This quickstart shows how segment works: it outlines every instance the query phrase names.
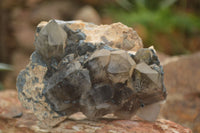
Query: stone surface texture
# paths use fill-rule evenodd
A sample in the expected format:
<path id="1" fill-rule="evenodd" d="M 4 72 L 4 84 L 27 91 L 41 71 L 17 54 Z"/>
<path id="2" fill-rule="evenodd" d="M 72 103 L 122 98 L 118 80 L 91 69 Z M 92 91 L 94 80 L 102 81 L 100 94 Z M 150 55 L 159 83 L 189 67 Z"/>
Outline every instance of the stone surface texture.
<path id="1" fill-rule="evenodd" d="M 141 39 L 134 30 L 120 23 L 116 23 L 109 25 L 96 25 L 80 21 L 69 21 L 51 20 L 48 22 L 41 22 L 37 27 L 35 37 L 35 49 L 30 58 L 30 62 L 24 70 L 19 73 L 17 80 L 17 84 L 18 96 L 24 107 L 32 111 L 43 124 L 47 126 L 55 126 L 74 113 L 81 112 L 91 120 L 96 120 L 103 117 L 108 114 L 112 114 L 121 119 L 131 119 L 135 114 L 143 119 L 150 121 L 154 121 L 159 113 L 161 105 L 166 98 L 167 93 L 163 83 L 163 69 L 153 48 L 143 48 Z"/>
<path id="2" fill-rule="evenodd" d="M 25 109 L 21 106 L 20 102 L 17 97 L 17 92 L 12 90 L 13 91 L 1 91 L 0 94 L 0 132 L 3 133 L 51 133 L 49 132 L 56 133 L 95 133 L 130 133 L 134 132 L 135 133 L 146 133 L 144 132 L 153 133 L 191 133 L 191 130 L 168 120 L 160 119 L 154 122 L 148 122 L 137 119 L 134 121 L 126 120 L 104 119 L 97 121 L 80 120 L 81 115 L 79 114 L 74 115 L 75 118 L 80 119 L 78 120 L 77 121 L 71 120 L 66 120 L 62 123 L 53 128 L 43 128 L 39 127 L 39 122 L 37 118 L 29 111 Z M 13 105 L 15 105 L 14 109 Z"/>
<path id="3" fill-rule="evenodd" d="M 168 96 L 165 104 L 162 109 L 160 114 L 163 118 L 171 120 L 181 124 L 192 129 L 194 133 L 199 133 L 200 131 L 200 81 L 199 83 L 200 77 L 200 52 L 194 54 L 185 56 L 171 57 L 167 58 L 163 63 L 163 67 L 165 72 L 165 78 L 164 83 L 165 81 L 166 88 L 168 88 Z"/>

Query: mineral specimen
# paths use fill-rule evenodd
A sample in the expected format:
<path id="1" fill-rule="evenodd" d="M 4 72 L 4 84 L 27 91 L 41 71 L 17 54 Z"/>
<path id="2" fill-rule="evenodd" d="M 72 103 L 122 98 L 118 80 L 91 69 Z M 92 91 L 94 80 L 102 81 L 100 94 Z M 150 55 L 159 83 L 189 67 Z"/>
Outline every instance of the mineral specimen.
<path id="1" fill-rule="evenodd" d="M 36 49 L 31 56 L 30 61 L 25 70 L 21 71 L 17 79 L 17 87 L 19 99 L 26 108 L 31 110 L 42 122 L 49 126 L 54 126 L 76 112 L 82 112 L 89 119 L 97 119 L 109 114 L 113 114 L 119 118 L 125 119 L 129 119 L 136 114 L 142 118 L 150 121 L 155 120 L 159 112 L 161 102 L 166 99 L 166 90 L 163 83 L 163 71 L 155 52 L 154 48 L 143 48 L 142 42 L 140 38 L 134 30 L 120 23 L 108 25 L 102 25 L 98 26 L 93 24 L 80 21 L 69 21 L 51 20 L 48 22 L 42 22 L 37 26 L 34 45 Z"/>

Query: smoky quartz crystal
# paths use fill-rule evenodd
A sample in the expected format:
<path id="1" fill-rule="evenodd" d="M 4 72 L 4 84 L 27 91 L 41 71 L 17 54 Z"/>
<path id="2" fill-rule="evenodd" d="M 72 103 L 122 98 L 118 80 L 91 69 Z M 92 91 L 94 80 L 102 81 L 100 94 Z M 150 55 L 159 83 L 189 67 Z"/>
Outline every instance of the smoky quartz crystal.
<path id="1" fill-rule="evenodd" d="M 34 45 L 35 49 L 30 58 L 30 62 L 25 69 L 20 72 L 17 79 L 17 87 L 19 98 L 24 107 L 31 110 L 37 117 L 40 120 L 49 126 L 53 126 L 62 121 L 71 115 L 78 112 L 82 112 L 88 119 L 95 120 L 108 114 L 112 114 L 121 119 L 131 119 L 132 116 L 137 115 L 143 119 L 151 121 L 155 120 L 159 112 L 161 104 L 166 98 L 166 90 L 163 83 L 163 70 L 153 47 L 148 48 L 144 48 L 141 39 L 134 30 L 120 23 L 116 23 L 109 25 L 96 25 L 80 21 L 69 21 L 51 20 L 48 22 L 42 22 L 37 26 Z"/>

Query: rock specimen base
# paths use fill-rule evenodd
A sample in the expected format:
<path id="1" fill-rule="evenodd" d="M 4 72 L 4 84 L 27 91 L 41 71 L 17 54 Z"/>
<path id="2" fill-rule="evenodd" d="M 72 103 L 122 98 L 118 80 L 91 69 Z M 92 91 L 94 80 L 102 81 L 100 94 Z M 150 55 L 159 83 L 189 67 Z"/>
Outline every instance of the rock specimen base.
<path id="1" fill-rule="evenodd" d="M 92 120 L 100 118 L 108 114 L 113 114 L 121 119 L 129 119 L 136 114 L 142 118 L 150 121 L 155 120 L 159 112 L 161 104 L 166 98 L 166 91 L 163 82 L 163 71 L 155 52 L 154 48 L 142 48 L 142 42 L 136 32 L 121 23 L 117 23 L 110 25 L 96 25 L 79 21 L 70 21 L 68 22 L 56 20 L 52 20 L 48 22 L 43 22 L 39 24 L 36 30 L 35 43 L 36 50 L 31 56 L 29 65 L 19 75 L 17 79 L 17 86 L 19 98 L 24 106 L 34 112 L 38 119 L 49 126 L 54 126 L 76 112 L 82 112 L 87 118 Z"/>
<path id="2" fill-rule="evenodd" d="M 73 117 L 79 119 L 75 121 L 67 119 L 60 124 L 53 128 L 41 128 L 41 124 L 36 123 L 40 123 L 37 119 L 29 110 L 24 110 L 26 109 L 22 108 L 20 103 L 18 99 L 17 100 L 17 95 L 16 91 L 6 90 L 8 91 L 0 91 L 0 131 L 3 133 L 192 133 L 192 131 L 188 128 L 182 126 L 178 124 L 171 121 L 162 119 L 158 119 L 154 122 L 146 122 L 138 119 L 134 119 L 134 121 L 130 120 L 105 119 L 102 119 L 98 121 L 92 121 L 84 120 L 81 118 L 81 114 L 79 113 L 74 114 Z"/>

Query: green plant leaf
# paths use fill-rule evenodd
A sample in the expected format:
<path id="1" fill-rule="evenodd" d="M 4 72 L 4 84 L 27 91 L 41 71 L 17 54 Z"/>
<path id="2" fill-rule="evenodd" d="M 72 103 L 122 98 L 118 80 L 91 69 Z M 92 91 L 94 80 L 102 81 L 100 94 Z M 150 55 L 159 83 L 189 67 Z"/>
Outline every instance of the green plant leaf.
<path id="1" fill-rule="evenodd" d="M 13 69 L 14 68 L 10 65 L 2 63 L 0 63 L 0 71 L 12 71 Z"/>
<path id="2" fill-rule="evenodd" d="M 159 6 L 161 7 L 159 8 L 165 9 L 163 8 L 168 8 L 174 4 L 177 0 L 162 0 Z"/>

